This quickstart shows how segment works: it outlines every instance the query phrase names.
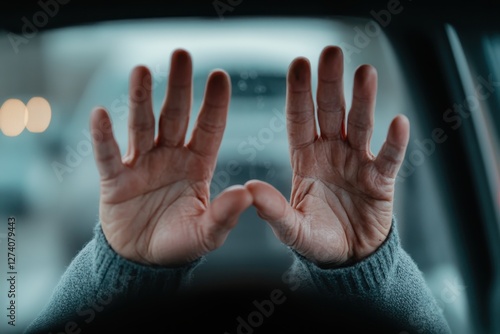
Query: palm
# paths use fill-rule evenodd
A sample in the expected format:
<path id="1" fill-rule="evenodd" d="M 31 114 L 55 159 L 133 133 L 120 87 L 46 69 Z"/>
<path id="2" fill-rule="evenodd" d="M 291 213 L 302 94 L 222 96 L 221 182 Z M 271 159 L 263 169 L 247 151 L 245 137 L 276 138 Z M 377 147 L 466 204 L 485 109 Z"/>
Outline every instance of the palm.
<path id="1" fill-rule="evenodd" d="M 235 223 L 239 214 L 251 203 L 250 194 L 242 187 L 229 188 L 210 204 L 209 186 L 225 124 L 229 98 L 229 85 L 226 74 L 219 72 L 213 73 L 209 78 L 204 102 L 189 144 L 184 145 L 184 138 L 189 116 L 191 92 L 191 67 L 189 55 L 181 50 L 173 55 L 167 99 L 162 110 L 158 137 L 154 140 L 154 117 L 152 112 L 150 91 L 138 98 L 133 95 L 139 91 L 148 91 L 143 87 L 151 87 L 149 71 L 141 67 L 136 68 L 131 78 L 131 109 L 129 121 L 129 147 L 127 155 L 121 160 L 117 145 L 110 130 L 103 134 L 99 132 L 99 127 L 110 121 L 105 111 L 99 108 L 92 116 L 92 128 L 94 136 L 96 160 L 101 177 L 100 218 L 103 231 L 112 248 L 126 258 L 140 263 L 166 265 L 177 265 L 192 261 L 220 246 Z"/>
<path id="2" fill-rule="evenodd" d="M 291 204 L 300 223 L 298 225 L 302 231 L 296 232 L 298 235 L 309 234 L 297 240 L 293 246 L 300 250 L 307 257 L 314 258 L 321 263 L 333 262 L 338 263 L 343 263 L 352 258 L 361 258 L 370 250 L 377 246 L 377 241 L 384 240 L 390 227 L 392 215 L 392 205 L 393 183 L 377 184 L 375 180 L 380 180 L 379 173 L 370 157 L 361 159 L 346 146 L 334 155 L 330 141 L 319 140 L 315 145 L 295 153 L 297 159 L 308 162 L 301 166 L 301 170 L 295 170 L 292 187 Z M 329 247 L 313 247 L 307 240 L 317 240 L 319 244 Z M 358 240 L 357 236 L 361 236 L 364 240 Z M 316 166 L 322 166 L 318 171 Z"/>
<path id="3" fill-rule="evenodd" d="M 200 247 L 194 244 L 201 242 L 191 237 L 197 235 L 196 223 L 206 210 L 209 199 L 207 176 L 211 174 L 209 170 L 201 170 L 193 167 L 203 165 L 199 158 L 193 155 L 186 148 L 177 148 L 171 149 L 165 148 L 151 153 L 137 162 L 133 169 L 127 170 L 116 178 L 102 182 L 101 189 L 101 220 L 113 224 L 104 224 L 105 230 L 110 236 L 110 242 L 114 241 L 112 236 L 117 236 L 117 248 L 122 248 L 128 253 L 136 252 L 138 257 L 149 258 L 151 262 L 159 263 L 164 262 L 165 255 L 172 255 L 168 248 L 177 249 L 181 252 L 185 252 L 190 249 L 200 249 L 200 254 L 193 254 L 192 260 L 202 255 Z M 134 248 L 127 251 L 127 247 Z"/>
<path id="4" fill-rule="evenodd" d="M 377 158 L 371 153 L 369 143 L 373 127 L 373 115 L 376 91 L 376 73 L 370 66 L 361 66 L 356 73 L 352 105 L 347 124 L 347 134 L 344 126 L 345 112 L 342 78 L 343 73 L 342 54 L 339 48 L 326 48 L 321 56 L 318 74 L 317 114 L 321 135 L 316 134 L 315 108 L 311 97 L 309 63 L 303 59 L 297 59 L 290 67 L 288 78 L 287 109 L 287 120 L 293 176 L 290 204 L 272 186 L 258 181 L 251 181 L 247 186 L 254 196 L 254 201 L 260 215 L 269 222 L 278 238 L 315 263 L 322 265 L 338 265 L 360 260 L 375 251 L 385 239 L 391 227 L 395 178 L 403 157 L 408 139 L 408 125 L 405 117 L 399 116 L 392 122 L 387 139 Z"/>

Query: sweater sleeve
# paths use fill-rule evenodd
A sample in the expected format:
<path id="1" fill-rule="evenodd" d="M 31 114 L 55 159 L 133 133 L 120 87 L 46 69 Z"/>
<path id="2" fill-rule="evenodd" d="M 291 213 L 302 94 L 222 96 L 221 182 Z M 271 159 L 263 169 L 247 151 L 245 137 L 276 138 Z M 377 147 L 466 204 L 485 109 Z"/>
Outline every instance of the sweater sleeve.
<path id="1" fill-rule="evenodd" d="M 362 261 L 349 266 L 332 269 L 322 269 L 299 254 L 294 252 L 294 262 L 289 273 L 302 289 L 318 293 L 325 298 L 339 302 L 346 302 L 355 308 L 366 309 L 371 313 L 385 318 L 396 326 L 400 333 L 447 333 L 451 332 L 441 310 L 426 283 L 421 272 L 411 258 L 401 247 L 396 227 L 396 223 L 393 219 L 393 225 L 385 242 L 380 246 L 378 250 Z"/>
<path id="2" fill-rule="evenodd" d="M 93 322 L 97 315 L 121 300 L 128 300 L 152 295 L 173 296 L 189 284 L 193 269 L 200 263 L 201 259 L 188 265 L 176 268 L 154 267 L 142 265 L 128 260 L 117 254 L 109 245 L 102 231 L 100 224 L 97 224 L 94 231 L 94 237 L 79 253 L 73 260 L 59 281 L 49 301 L 43 310 L 27 329 L 24 333 L 48 333 L 57 328 L 70 329 L 70 331 L 76 331 L 81 327 Z"/>

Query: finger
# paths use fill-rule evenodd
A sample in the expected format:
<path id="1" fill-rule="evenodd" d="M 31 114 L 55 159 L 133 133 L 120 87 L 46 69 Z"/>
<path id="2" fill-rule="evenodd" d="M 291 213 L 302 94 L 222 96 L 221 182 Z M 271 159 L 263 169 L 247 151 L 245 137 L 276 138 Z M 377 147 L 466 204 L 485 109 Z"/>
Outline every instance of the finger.
<path id="1" fill-rule="evenodd" d="M 222 245 L 231 229 L 236 225 L 240 214 L 252 204 L 252 197 L 249 191 L 244 187 L 240 185 L 236 185 L 228 188 L 225 190 L 214 199 L 205 213 L 207 219 L 204 220 L 203 230 L 207 248 L 210 250 L 216 249 Z"/>
<path id="2" fill-rule="evenodd" d="M 94 155 L 97 167 L 102 180 L 112 179 L 120 173 L 124 167 L 121 160 L 119 147 L 114 138 L 112 130 L 111 121 L 106 111 L 102 108 L 97 108 L 92 112 L 90 124 L 94 151 Z"/>
<path id="3" fill-rule="evenodd" d="M 143 66 L 137 66 L 132 72 L 130 80 L 129 97 L 130 101 L 129 128 L 129 145 L 126 160 L 135 159 L 138 155 L 146 153 L 153 148 L 154 142 L 155 122 L 152 108 L 151 93 L 152 84 L 151 81 L 151 75 L 148 69 Z"/>
<path id="4" fill-rule="evenodd" d="M 404 115 L 398 115 L 391 123 L 386 140 L 375 160 L 375 165 L 377 169 L 383 176 L 391 178 L 396 178 L 399 169 L 403 161 L 408 143 L 410 130 L 409 121 Z"/>
<path id="5" fill-rule="evenodd" d="M 318 72 L 317 104 L 318 108 L 318 122 L 322 138 L 335 140 L 345 138 L 345 127 L 344 123 L 345 117 L 345 103 L 343 87 L 343 57 L 342 50 L 338 47 L 331 46 L 324 49 L 320 57 Z"/>
<path id="6" fill-rule="evenodd" d="M 195 125 L 191 139 L 187 147 L 196 154 L 210 159 L 215 163 L 217 153 L 221 143 L 226 123 L 230 96 L 230 84 L 228 75 L 223 71 L 218 70 L 211 73 L 208 79 L 203 103 Z"/>
<path id="7" fill-rule="evenodd" d="M 188 125 L 192 99 L 192 61 L 188 52 L 184 50 L 176 50 L 172 55 L 168 85 L 167 96 L 161 110 L 159 122 L 159 132 L 156 144 L 169 147 L 183 146 L 186 132 Z"/>
<path id="8" fill-rule="evenodd" d="M 245 187 L 251 192 L 253 199 L 253 204 L 256 208 L 260 217 L 269 223 L 277 237 L 286 244 L 289 245 L 294 243 L 296 239 L 296 221 L 294 211 L 286 199 L 278 190 L 268 183 L 256 180 L 246 182 Z"/>
<path id="9" fill-rule="evenodd" d="M 369 65 L 362 65 L 356 71 L 354 80 L 353 97 L 352 105 L 348 116 L 347 135 L 348 141 L 352 149 L 367 152 L 370 150 L 370 141 L 373 130 L 374 122 L 374 113 L 377 85 L 377 74 L 375 68 Z"/>
<path id="10" fill-rule="evenodd" d="M 311 94 L 311 80 L 310 65 L 308 60 L 304 58 L 297 58 L 291 64 L 288 72 L 287 81 L 287 95 L 286 99 L 287 121 L 287 126 L 289 142 L 292 149 L 305 147 L 313 143 L 316 137 L 316 133 L 313 101 Z"/>

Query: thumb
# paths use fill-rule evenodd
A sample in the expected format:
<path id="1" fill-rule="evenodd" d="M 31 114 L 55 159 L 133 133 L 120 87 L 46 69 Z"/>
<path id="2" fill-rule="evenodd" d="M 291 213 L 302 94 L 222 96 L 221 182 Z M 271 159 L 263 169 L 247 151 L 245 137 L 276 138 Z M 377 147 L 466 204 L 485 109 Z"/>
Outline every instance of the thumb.
<path id="1" fill-rule="evenodd" d="M 256 180 L 246 182 L 245 186 L 249 191 L 253 198 L 253 204 L 256 208 L 260 217 L 267 221 L 271 226 L 276 236 L 283 242 L 288 245 L 291 245 L 295 243 L 297 234 L 297 221 L 295 213 L 293 209 L 289 204 L 285 197 L 274 187 L 268 183 Z"/>
<path id="2" fill-rule="evenodd" d="M 206 217 L 203 224 L 204 237 L 207 242 L 208 247 L 212 250 L 220 247 L 225 240 L 230 231 L 236 224 L 241 213 L 249 207 L 252 203 L 252 197 L 249 191 L 242 185 L 235 185 L 226 189 L 213 200 L 205 213 Z"/>

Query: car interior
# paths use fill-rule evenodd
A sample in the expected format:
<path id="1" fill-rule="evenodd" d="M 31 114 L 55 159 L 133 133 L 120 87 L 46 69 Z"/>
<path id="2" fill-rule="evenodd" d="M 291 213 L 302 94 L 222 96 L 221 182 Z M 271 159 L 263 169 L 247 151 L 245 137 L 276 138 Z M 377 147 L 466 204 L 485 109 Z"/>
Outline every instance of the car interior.
<path id="1" fill-rule="evenodd" d="M 291 60 L 299 56 L 307 57 L 316 70 L 320 51 L 327 45 L 339 45 L 344 52 L 346 105 L 350 106 L 354 71 L 362 64 L 372 64 L 378 71 L 378 92 L 371 152 L 378 154 L 392 119 L 402 112 L 411 122 L 410 142 L 396 184 L 394 212 L 403 246 L 420 268 L 453 333 L 500 333 L 500 23 L 500 1 L 492 0 L 431 2 L 427 0 L 325 1 L 199 0 L 162 2 L 147 1 L 127 3 L 115 1 L 94 3 L 77 0 L 14 1 L 0 12 L 0 106 L 14 115 L 16 108 L 39 109 L 46 115 L 39 125 L 26 123 L 17 128 L 0 119 L 0 220 L 14 215 L 17 221 L 18 315 L 16 329 L 0 321 L 0 333 L 21 333 L 43 308 L 71 260 L 92 237 L 99 210 L 99 176 L 92 154 L 89 127 L 89 114 L 96 105 L 105 107 L 111 116 L 114 133 L 123 155 L 127 148 L 128 82 L 131 68 L 142 63 L 152 71 L 154 112 L 157 118 L 165 94 L 171 52 L 180 47 L 193 56 L 193 104 L 188 133 L 192 130 L 202 99 L 207 76 L 214 68 L 224 69 L 231 77 L 232 93 L 228 120 L 210 189 L 212 198 L 229 186 L 256 178 L 271 183 L 288 198 L 291 190 L 291 170 L 285 121 L 286 73 Z M 207 264 L 197 269 L 195 284 L 213 289 L 237 281 L 267 284 L 282 275 L 291 264 L 290 250 L 278 240 L 252 207 L 244 213 L 223 246 L 206 257 Z M 0 228 L 0 276 L 3 282 L 8 259 L 4 255 L 7 231 Z M 293 332 L 285 327 L 271 327 L 273 332 Z M 7 295 L 7 288 L 0 284 L 0 295 Z M 314 92 L 318 75 L 312 70 Z M 231 333 L 236 324 L 224 326 Z M 0 308 L 8 307 L 2 296 Z"/>

